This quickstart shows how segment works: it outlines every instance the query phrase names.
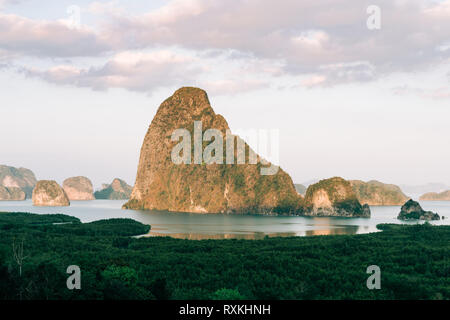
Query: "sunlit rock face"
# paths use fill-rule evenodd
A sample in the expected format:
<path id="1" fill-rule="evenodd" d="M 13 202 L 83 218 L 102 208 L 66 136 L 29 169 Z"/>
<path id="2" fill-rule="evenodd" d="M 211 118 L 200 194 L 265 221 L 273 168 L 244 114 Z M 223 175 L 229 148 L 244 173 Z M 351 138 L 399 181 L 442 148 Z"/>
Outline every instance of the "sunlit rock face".
<path id="1" fill-rule="evenodd" d="M 14 187 L 9 187 L 9 188 L 2 186 L 0 186 L 0 201 L 22 201 L 26 199 L 26 195 L 24 191 L 20 188 Z"/>
<path id="2" fill-rule="evenodd" d="M 66 179 L 63 183 L 63 188 L 67 195 L 70 201 L 91 200 L 95 200 L 93 193 L 93 187 L 92 183 L 88 178 L 79 176 L 81 177 L 74 177 Z"/>
<path id="3" fill-rule="evenodd" d="M 36 206 L 49 206 L 53 207 L 58 206 L 69 206 L 70 202 L 68 197 L 63 188 L 59 186 L 57 182 L 48 180 L 42 180 L 37 182 L 37 184 L 33 191 L 32 197 L 33 205 Z"/>
<path id="4" fill-rule="evenodd" d="M 186 129 L 193 138 L 195 134 L 195 122 L 202 122 L 201 135 L 210 128 L 220 132 L 222 137 L 226 137 L 229 126 L 223 117 L 215 113 L 211 106 L 206 92 L 200 89 L 186 87 L 178 90 L 161 104 L 148 130 L 142 146 L 136 181 L 130 200 L 123 207 L 129 209 L 148 209 L 198 213 L 300 214 L 302 210 L 302 196 L 296 192 L 291 177 L 279 168 L 275 174 L 261 175 L 261 159 L 257 155 L 257 164 L 252 164 L 248 161 L 249 147 L 245 142 L 245 164 L 225 164 L 200 162 L 199 164 L 173 163 L 171 155 L 173 148 L 180 142 L 171 140 L 173 132 L 178 129 Z M 226 150 L 229 141 L 223 138 L 223 150 Z M 235 159 L 238 151 L 233 148 L 230 153 Z M 237 141 L 237 137 L 229 133 L 231 140 Z M 206 149 L 208 141 L 199 147 Z M 193 146 L 192 156 L 193 160 L 195 151 Z"/>
<path id="5" fill-rule="evenodd" d="M 306 192 L 305 201 L 304 203 L 305 209 L 304 215 L 317 216 L 331 216 L 354 217 L 370 217 L 370 209 L 367 204 L 363 205 L 359 202 L 353 189 L 350 183 L 342 178 L 338 177 L 334 177 L 334 178 L 322 180 L 315 184 L 309 186 Z"/>

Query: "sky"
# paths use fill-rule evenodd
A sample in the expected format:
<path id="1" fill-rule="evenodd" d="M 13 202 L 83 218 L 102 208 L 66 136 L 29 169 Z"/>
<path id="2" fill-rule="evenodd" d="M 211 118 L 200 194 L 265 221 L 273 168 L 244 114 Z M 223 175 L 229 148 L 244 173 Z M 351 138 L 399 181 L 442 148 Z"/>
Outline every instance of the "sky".
<path id="1" fill-rule="evenodd" d="M 161 102 L 181 86 L 195 86 L 206 90 L 214 110 L 225 117 L 232 131 L 251 129 L 279 129 L 279 164 L 298 183 L 310 180 L 341 176 L 347 179 L 376 180 L 388 183 L 417 185 L 432 182 L 450 183 L 450 1 L 412 0 L 319 0 L 311 1 L 277 0 L 238 0 L 92 1 L 0 0 L 0 164 L 30 168 L 39 179 L 53 179 L 61 183 L 67 177 L 82 175 L 90 178 L 97 187 L 118 177 L 134 185 L 141 145 L 147 129 Z"/>

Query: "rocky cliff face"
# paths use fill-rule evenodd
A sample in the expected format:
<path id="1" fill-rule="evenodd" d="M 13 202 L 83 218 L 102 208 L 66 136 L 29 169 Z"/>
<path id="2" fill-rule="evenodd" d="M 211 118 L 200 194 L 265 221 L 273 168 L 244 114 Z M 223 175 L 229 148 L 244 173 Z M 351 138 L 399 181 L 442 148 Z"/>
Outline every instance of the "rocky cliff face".
<path id="1" fill-rule="evenodd" d="M 450 201 L 450 190 L 442 192 L 439 193 L 433 192 L 423 194 L 419 199 L 419 200 L 426 201 Z"/>
<path id="2" fill-rule="evenodd" d="M 305 198 L 305 214 L 312 216 L 332 216 L 355 217 L 370 217 L 370 209 L 367 204 L 363 205 L 359 202 L 353 189 L 350 183 L 342 178 L 338 177 L 334 177 L 334 178 L 322 180 L 308 187 Z"/>
<path id="3" fill-rule="evenodd" d="M 436 213 L 434 213 L 430 211 L 424 211 L 418 202 L 414 201 L 410 199 L 410 200 L 405 203 L 402 207 L 400 212 L 397 218 L 401 220 L 440 220 L 440 216 Z"/>
<path id="4" fill-rule="evenodd" d="M 70 201 L 89 200 L 95 200 L 93 193 L 93 187 L 92 183 L 88 178 L 79 176 L 81 177 L 74 177 L 66 179 L 63 183 L 63 188 L 67 195 Z"/>
<path id="5" fill-rule="evenodd" d="M 60 187 L 57 182 L 53 181 L 46 180 L 42 180 L 37 182 L 36 186 L 33 191 L 32 198 L 34 206 L 69 206 L 70 202 L 63 188 Z"/>
<path id="6" fill-rule="evenodd" d="M 96 199 L 119 200 L 126 200 L 130 198 L 132 190 L 132 187 L 128 185 L 125 181 L 116 178 L 110 185 L 104 184 L 102 190 L 95 192 L 94 196 Z"/>
<path id="7" fill-rule="evenodd" d="M 248 164 L 249 147 L 245 143 L 245 164 L 223 164 L 201 162 L 195 165 L 195 147 L 192 148 L 190 158 L 192 164 L 175 164 L 171 157 L 172 150 L 180 142 L 170 139 L 176 129 L 186 129 L 194 139 L 194 121 L 201 121 L 203 134 L 208 129 L 217 129 L 225 138 L 229 127 L 223 116 L 214 113 L 205 91 L 197 88 L 181 88 L 161 104 L 146 135 L 142 146 L 136 182 L 130 200 L 124 207 L 128 209 L 149 209 L 199 213 L 297 213 L 301 211 L 302 197 L 296 193 L 291 177 L 280 169 L 273 175 L 261 175 L 260 170 L 263 166 L 259 160 L 257 164 Z M 228 141 L 223 137 L 223 150 L 227 149 Z M 204 141 L 200 148 L 206 147 L 210 143 Z M 237 149 L 231 152 L 236 160 Z"/>
<path id="8" fill-rule="evenodd" d="M 365 182 L 358 180 L 351 180 L 350 182 L 354 191 L 355 191 L 357 197 L 361 204 L 366 204 L 370 205 L 383 206 L 402 205 L 409 199 L 401 190 L 398 186 L 390 184 L 385 184 L 377 181 L 373 181 Z"/>
<path id="9" fill-rule="evenodd" d="M 27 198 L 30 198 L 37 181 L 35 175 L 31 170 L 23 168 L 18 168 L 2 165 L 0 165 L 0 186 L 2 186 L 9 189 L 14 188 L 19 188 L 25 193 Z"/>
<path id="10" fill-rule="evenodd" d="M 22 201 L 26 199 L 26 195 L 24 191 L 22 189 L 14 187 L 7 188 L 3 186 L 0 186 L 0 201 Z"/>

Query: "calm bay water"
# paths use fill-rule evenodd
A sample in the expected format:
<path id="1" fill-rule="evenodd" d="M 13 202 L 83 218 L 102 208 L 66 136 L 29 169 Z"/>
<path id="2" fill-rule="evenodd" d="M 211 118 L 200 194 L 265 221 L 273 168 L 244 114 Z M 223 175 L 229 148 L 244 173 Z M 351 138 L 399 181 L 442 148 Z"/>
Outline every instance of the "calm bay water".
<path id="1" fill-rule="evenodd" d="M 231 238 L 248 239 L 261 239 L 267 236 L 299 236 L 322 235 L 351 234 L 369 233 L 378 231 L 376 225 L 382 223 L 406 223 L 411 224 L 417 222 L 404 222 L 396 219 L 401 206 L 371 207 L 372 218 L 298 217 L 247 215 L 201 214 L 144 211 L 122 210 L 123 201 L 100 200 L 90 201 L 72 201 L 70 207 L 33 207 L 30 199 L 26 201 L 0 201 L 0 212 L 27 212 L 41 214 L 60 213 L 77 217 L 83 222 L 90 222 L 103 219 L 118 218 L 130 218 L 152 226 L 151 231 L 148 236 L 168 236 L 189 239 L 227 239 Z M 441 216 L 446 216 L 445 220 L 430 222 L 436 225 L 443 224 L 450 225 L 450 202 L 421 202 L 422 208 L 436 212 Z"/>

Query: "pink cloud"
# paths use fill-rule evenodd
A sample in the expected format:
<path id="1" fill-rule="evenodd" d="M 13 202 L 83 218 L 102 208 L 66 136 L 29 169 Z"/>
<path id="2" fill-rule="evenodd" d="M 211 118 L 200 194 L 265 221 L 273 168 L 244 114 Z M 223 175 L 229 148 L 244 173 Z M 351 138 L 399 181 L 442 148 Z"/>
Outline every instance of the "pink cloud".
<path id="1" fill-rule="evenodd" d="M 110 49 L 109 45 L 97 34 L 92 30 L 86 27 L 76 28 L 71 28 L 63 21 L 42 21 L 34 20 L 11 14 L 4 14 L 0 13 L 0 49 L 29 56 L 60 57 L 91 56 L 95 56 Z"/>

